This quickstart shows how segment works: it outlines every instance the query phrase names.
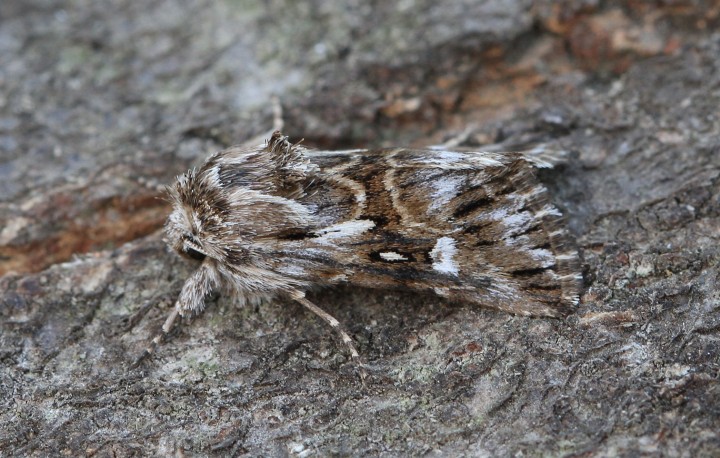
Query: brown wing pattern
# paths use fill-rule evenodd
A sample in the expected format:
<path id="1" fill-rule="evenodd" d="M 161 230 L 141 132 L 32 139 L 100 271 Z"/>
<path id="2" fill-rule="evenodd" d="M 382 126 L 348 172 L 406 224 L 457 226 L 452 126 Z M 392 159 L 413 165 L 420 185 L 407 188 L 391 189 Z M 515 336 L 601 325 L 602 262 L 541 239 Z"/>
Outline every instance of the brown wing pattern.
<path id="1" fill-rule="evenodd" d="M 324 228 L 307 228 L 302 240 L 304 250 L 290 250 L 296 263 L 312 262 L 326 267 L 319 283 L 345 281 L 361 286 L 379 288 L 403 287 L 432 290 L 451 300 L 469 302 L 518 314 L 549 316 L 564 315 L 577 303 L 581 279 L 577 254 L 563 225 L 561 213 L 549 202 L 547 189 L 537 180 L 533 161 L 518 153 L 474 153 L 394 149 L 388 150 L 308 154 L 309 159 L 320 167 L 320 177 L 315 177 L 305 203 L 316 207 Z M 289 262 L 289 253 L 280 257 Z"/>

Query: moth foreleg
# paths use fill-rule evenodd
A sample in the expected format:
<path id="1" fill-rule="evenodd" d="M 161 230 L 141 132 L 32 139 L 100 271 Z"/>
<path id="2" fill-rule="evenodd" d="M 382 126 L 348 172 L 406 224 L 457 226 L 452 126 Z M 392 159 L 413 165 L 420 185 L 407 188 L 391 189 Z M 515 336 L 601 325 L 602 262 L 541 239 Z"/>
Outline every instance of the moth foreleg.
<path id="1" fill-rule="evenodd" d="M 143 352 L 134 362 L 130 368 L 135 368 L 144 360 L 154 352 L 173 328 L 178 316 L 185 316 L 190 313 L 199 313 L 205 308 L 204 300 L 217 286 L 219 282 L 218 275 L 215 269 L 205 261 L 200 267 L 185 283 L 171 313 L 166 319 L 159 333 L 155 335 L 148 346 Z"/>
<path id="2" fill-rule="evenodd" d="M 361 357 L 354 344 L 352 339 L 342 326 L 338 320 L 328 313 L 307 299 L 304 292 L 296 290 L 291 293 L 291 298 L 299 303 L 322 319 L 338 332 L 342 340 L 349 350 L 353 361 L 357 366 L 359 370 L 361 379 L 364 382 L 367 376 Z"/>
<path id="3" fill-rule="evenodd" d="M 157 348 L 172 329 L 177 318 L 180 314 L 180 310 L 179 307 L 175 306 L 163 325 L 160 332 L 154 336 L 149 345 L 145 348 L 140 356 L 135 360 L 131 366 L 131 368 L 135 368 L 147 358 L 154 353 Z"/>

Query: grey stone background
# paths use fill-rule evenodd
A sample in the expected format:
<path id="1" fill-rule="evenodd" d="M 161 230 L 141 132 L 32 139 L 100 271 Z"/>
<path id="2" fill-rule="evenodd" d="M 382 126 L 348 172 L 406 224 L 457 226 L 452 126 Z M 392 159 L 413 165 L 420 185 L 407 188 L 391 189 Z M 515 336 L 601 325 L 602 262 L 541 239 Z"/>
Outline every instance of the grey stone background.
<path id="1" fill-rule="evenodd" d="M 0 3 L 0 277 L 0 456 L 348 456 L 718 456 L 720 452 L 720 295 L 718 291 L 720 219 L 720 6 L 718 1 L 417 1 L 161 0 L 5 0 Z M 244 141 L 271 128 L 271 96 L 282 101 L 286 133 L 312 147 L 333 148 L 434 144 L 463 134 L 464 145 L 542 141 L 557 144 L 577 153 L 567 165 L 543 176 L 577 237 L 584 262 L 585 289 L 577 312 L 564 320 L 529 319 L 453 304 L 411 292 L 368 291 L 346 288 L 316 293 L 312 298 L 346 324 L 370 367 L 371 377 L 364 388 L 332 331 L 294 303 L 277 302 L 239 309 L 228 296 L 213 301 L 204 315 L 180 325 L 155 357 L 134 371 L 128 367 L 162 323 L 182 282 L 195 266 L 166 250 L 159 230 L 168 210 L 159 187 L 215 150 Z"/>

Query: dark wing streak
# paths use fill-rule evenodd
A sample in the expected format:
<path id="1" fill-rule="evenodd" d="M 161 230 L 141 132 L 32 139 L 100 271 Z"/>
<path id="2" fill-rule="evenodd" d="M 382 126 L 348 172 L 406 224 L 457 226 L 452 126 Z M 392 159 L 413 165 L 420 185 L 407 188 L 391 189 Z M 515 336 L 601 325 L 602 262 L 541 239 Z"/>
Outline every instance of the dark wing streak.
<path id="1" fill-rule="evenodd" d="M 396 190 L 402 190 L 404 196 L 417 195 L 429 198 L 433 188 L 428 186 L 429 181 L 453 174 L 467 174 L 474 189 L 460 189 L 444 211 L 433 214 L 427 213 L 424 227 L 400 227 L 381 222 L 383 213 L 374 212 L 357 215 L 357 219 L 368 219 L 382 223 L 373 234 L 336 241 L 339 250 L 329 255 L 346 272 L 358 272 L 348 280 L 370 287 L 392 283 L 414 286 L 425 283 L 429 285 L 473 283 L 473 278 L 486 278 L 477 287 L 491 287 L 495 282 L 486 280 L 497 275 L 497 286 L 505 289 L 507 298 L 517 296 L 516 303 L 529 302 L 514 310 L 519 313 L 557 315 L 577 303 L 580 283 L 579 261 L 568 234 L 564 231 L 563 220 L 552 205 L 545 189 L 535 176 L 536 160 L 516 153 L 488 156 L 483 166 L 482 153 L 453 153 L 455 162 L 444 168 L 442 164 L 443 152 L 400 149 L 373 151 L 334 152 L 321 155 L 311 155 L 309 159 L 322 169 L 332 164 L 337 165 L 351 155 L 355 158 L 362 154 L 363 171 L 344 169 L 347 176 L 365 186 L 367 200 L 381 199 L 387 202 L 389 190 L 372 182 L 373 177 L 387 172 L 390 167 L 395 170 Z M 454 237 L 466 261 L 459 278 L 433 270 L 428 255 L 439 235 L 445 234 Z M 531 221 L 513 232 L 500 221 L 486 219 L 491 208 L 509 208 L 515 214 L 527 213 Z M 379 260 L 377 254 L 382 251 L 404 253 L 425 253 L 421 263 L 415 257 L 401 262 Z M 547 249 L 555 259 L 552 264 L 533 257 L 532 250 Z M 345 261 L 348 252 L 366 261 L 359 264 Z M 502 238 L 511 239 L 524 250 L 516 250 Z M 513 312 L 513 306 L 510 302 L 495 306 Z M 537 313 L 533 312 L 532 302 L 540 302 Z M 490 298 L 494 292 L 487 290 L 482 297 Z M 390 208 L 391 215 L 400 209 Z M 422 168 L 429 173 L 418 173 Z M 422 250 L 414 248 L 419 244 Z"/>

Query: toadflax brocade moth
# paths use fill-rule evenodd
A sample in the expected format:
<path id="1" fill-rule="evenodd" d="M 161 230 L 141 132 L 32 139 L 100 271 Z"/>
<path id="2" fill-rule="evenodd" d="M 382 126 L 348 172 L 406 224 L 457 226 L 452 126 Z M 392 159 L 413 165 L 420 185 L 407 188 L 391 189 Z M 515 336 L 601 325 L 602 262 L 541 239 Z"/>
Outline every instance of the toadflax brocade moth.
<path id="1" fill-rule="evenodd" d="M 203 311 L 205 298 L 217 289 L 231 290 L 241 303 L 262 301 L 278 296 L 293 298 L 325 320 L 338 331 L 355 359 L 360 358 L 350 337 L 335 319 L 304 297 L 307 290 L 346 283 L 360 287 L 431 290 L 443 298 L 523 315 L 558 317 L 566 314 L 578 304 L 581 278 L 578 256 L 562 223 L 561 213 L 549 202 L 547 189 L 536 179 L 536 169 L 553 167 L 553 156 L 539 151 L 524 153 L 491 153 L 394 148 L 373 150 L 316 151 L 292 144 L 277 130 L 265 144 L 252 148 L 233 147 L 210 156 L 200 168 L 181 175 L 169 189 L 173 210 L 166 224 L 167 243 L 180 254 L 201 262 L 197 270 L 186 280 L 173 311 L 145 354 L 149 354 L 171 329 L 177 316 Z"/>

